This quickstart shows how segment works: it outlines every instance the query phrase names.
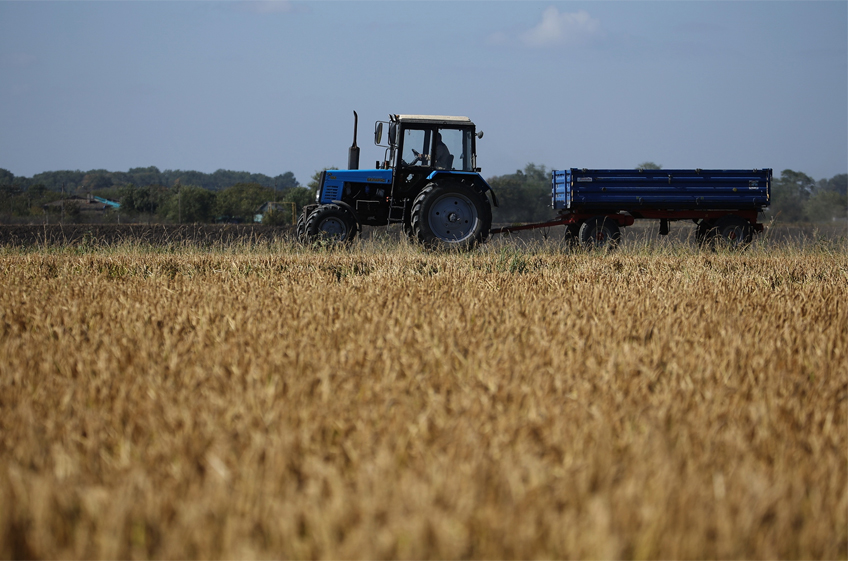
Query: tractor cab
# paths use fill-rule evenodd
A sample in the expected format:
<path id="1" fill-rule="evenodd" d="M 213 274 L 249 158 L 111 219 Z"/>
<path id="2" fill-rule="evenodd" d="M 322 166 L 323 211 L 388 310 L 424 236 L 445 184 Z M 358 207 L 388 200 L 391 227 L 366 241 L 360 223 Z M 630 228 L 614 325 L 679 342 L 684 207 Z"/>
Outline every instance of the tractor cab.
<path id="1" fill-rule="evenodd" d="M 429 169 L 474 172 L 476 167 L 475 124 L 465 117 L 408 115 L 392 115 L 390 122 L 378 121 L 375 128 L 375 145 L 386 147 L 386 156 L 382 164 L 378 161 L 377 168 L 390 169 L 409 169 L 418 170 Z M 384 125 L 388 125 L 387 144 L 381 142 Z"/>
<path id="2" fill-rule="evenodd" d="M 375 127 L 375 144 L 385 148 L 384 161 L 377 163 L 378 168 L 394 170 L 392 181 L 393 195 L 398 198 L 409 198 L 438 176 L 448 174 L 469 174 L 480 178 L 476 160 L 476 138 L 482 138 L 483 133 L 476 133 L 475 124 L 467 117 L 455 116 L 403 115 L 390 115 L 390 122 L 378 121 Z M 482 181 L 478 189 L 485 192 L 490 188 Z M 389 130 L 383 143 L 382 132 L 385 126 Z"/>

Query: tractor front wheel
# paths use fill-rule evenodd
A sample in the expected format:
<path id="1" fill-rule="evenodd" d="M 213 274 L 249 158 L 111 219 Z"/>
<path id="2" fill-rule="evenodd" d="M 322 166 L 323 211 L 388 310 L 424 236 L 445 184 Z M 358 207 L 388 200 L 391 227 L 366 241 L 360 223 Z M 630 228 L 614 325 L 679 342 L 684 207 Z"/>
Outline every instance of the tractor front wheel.
<path id="1" fill-rule="evenodd" d="M 304 234 L 306 241 L 313 242 L 317 241 L 346 242 L 353 240 L 358 230 L 356 218 L 346 209 L 336 204 L 324 204 L 313 210 L 305 221 Z"/>
<path id="2" fill-rule="evenodd" d="M 306 241 L 306 223 L 308 215 L 305 208 L 298 217 L 296 229 L 296 236 L 298 241 L 302 243 Z"/>

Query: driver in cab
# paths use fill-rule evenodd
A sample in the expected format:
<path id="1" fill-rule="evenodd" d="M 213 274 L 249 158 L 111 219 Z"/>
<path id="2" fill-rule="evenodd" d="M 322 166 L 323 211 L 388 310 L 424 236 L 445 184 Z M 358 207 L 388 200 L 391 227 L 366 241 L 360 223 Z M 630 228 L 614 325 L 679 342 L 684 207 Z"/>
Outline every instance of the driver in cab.
<path id="1" fill-rule="evenodd" d="M 435 169 L 450 169 L 452 164 L 453 157 L 448 148 L 442 139 L 441 133 L 436 132 L 435 141 Z M 413 161 L 413 165 L 419 160 L 424 166 L 430 159 L 430 155 L 426 154 L 420 154 L 413 150 L 416 157 Z"/>

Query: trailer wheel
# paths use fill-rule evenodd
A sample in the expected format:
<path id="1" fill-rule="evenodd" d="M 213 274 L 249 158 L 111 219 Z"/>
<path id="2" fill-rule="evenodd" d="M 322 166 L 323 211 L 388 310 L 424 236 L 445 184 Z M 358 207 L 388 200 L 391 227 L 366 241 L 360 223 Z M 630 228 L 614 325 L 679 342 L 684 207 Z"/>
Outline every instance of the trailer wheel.
<path id="1" fill-rule="evenodd" d="M 697 224 L 696 235 L 696 240 L 701 248 L 711 245 L 716 232 L 714 221 L 703 219 Z"/>
<path id="2" fill-rule="evenodd" d="M 621 231 L 616 221 L 606 216 L 598 216 L 584 222 L 581 226 L 579 232 L 579 238 L 581 243 L 588 248 L 599 248 L 614 249 L 619 244 L 621 237 Z"/>
<path id="3" fill-rule="evenodd" d="M 441 184 L 433 182 L 427 185 L 414 199 L 411 211 L 411 227 L 414 237 L 422 244 L 432 247 L 469 249 L 487 240 L 491 225 L 491 208 L 485 195 L 462 183 L 452 182 Z"/>
<path id="4" fill-rule="evenodd" d="M 307 218 L 305 224 L 305 240 L 311 242 L 319 241 L 344 242 L 352 241 L 357 232 L 357 222 L 350 212 L 336 204 L 324 204 L 316 208 Z"/>
<path id="5" fill-rule="evenodd" d="M 573 248 L 577 247 L 580 243 L 580 232 L 581 224 L 570 224 L 565 227 L 565 232 L 563 238 L 565 245 L 569 248 Z"/>
<path id="6" fill-rule="evenodd" d="M 715 237 L 714 241 L 732 250 L 742 249 L 751 243 L 753 235 L 753 229 L 749 221 L 737 215 L 726 215 L 718 219 L 715 225 Z"/>

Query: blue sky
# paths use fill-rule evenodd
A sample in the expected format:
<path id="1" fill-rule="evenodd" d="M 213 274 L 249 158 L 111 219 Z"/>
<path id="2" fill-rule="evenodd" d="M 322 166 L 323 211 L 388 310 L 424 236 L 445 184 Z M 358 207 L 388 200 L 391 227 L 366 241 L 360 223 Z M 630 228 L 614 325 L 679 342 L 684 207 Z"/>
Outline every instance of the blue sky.
<path id="1" fill-rule="evenodd" d="M 470 116 L 486 134 L 477 146 L 484 177 L 511 173 L 531 162 L 549 167 L 629 168 L 650 160 L 669 168 L 790 168 L 820 179 L 848 171 L 848 2 L 507 2 L 352 1 L 278 2 L 16 2 L 0 0 L 0 167 L 22 176 L 62 169 L 123 171 L 144 166 L 212 172 L 219 168 L 275 175 L 291 170 L 302 184 L 319 168 L 346 165 L 355 109 L 359 114 L 363 165 L 371 163 L 383 154 L 372 142 L 373 123 L 392 113 L 452 114 Z"/>

